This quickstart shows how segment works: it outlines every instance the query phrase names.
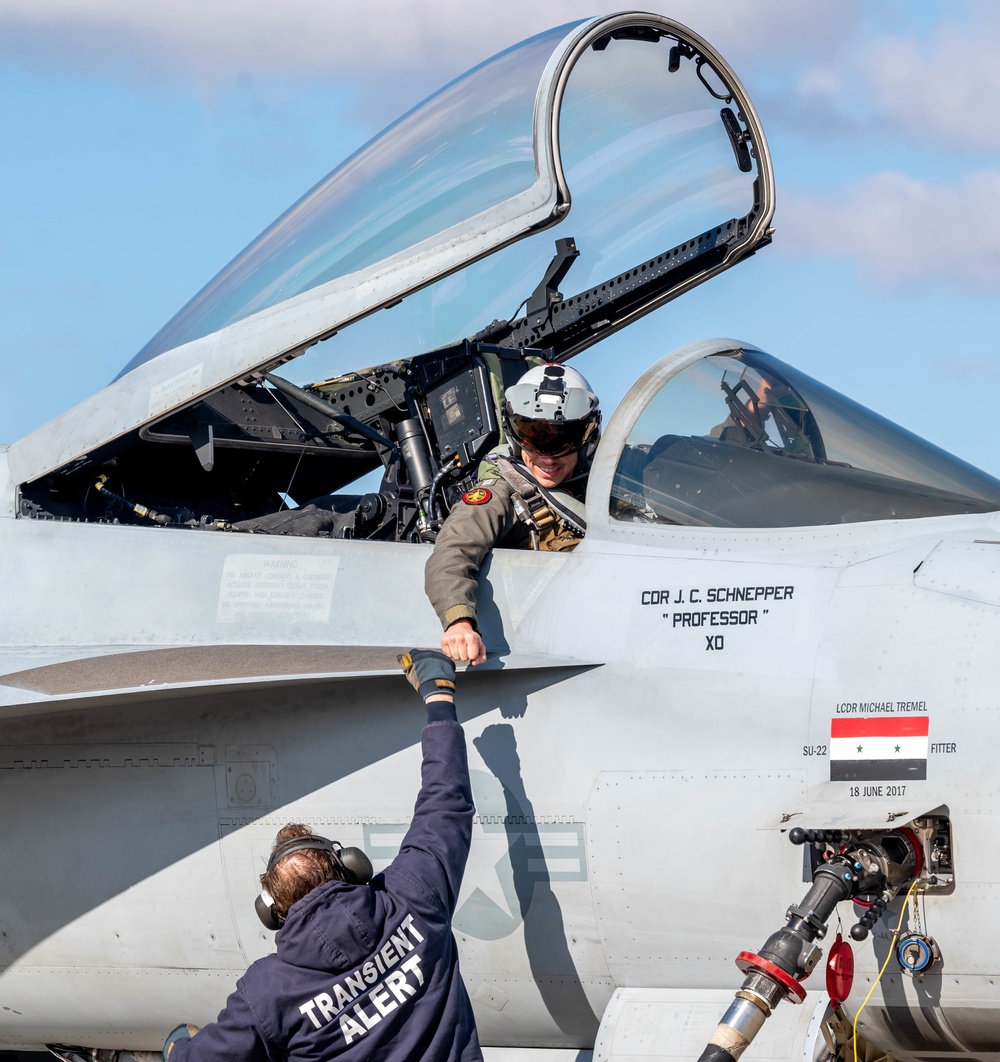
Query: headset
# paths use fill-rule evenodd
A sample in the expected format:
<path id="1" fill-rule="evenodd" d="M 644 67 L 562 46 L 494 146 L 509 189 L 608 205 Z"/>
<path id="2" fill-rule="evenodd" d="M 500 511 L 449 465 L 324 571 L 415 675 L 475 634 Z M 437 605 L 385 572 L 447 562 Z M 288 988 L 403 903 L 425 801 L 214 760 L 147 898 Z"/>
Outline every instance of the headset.
<path id="1" fill-rule="evenodd" d="M 271 853 L 265 873 L 269 872 L 285 857 L 301 850 L 317 850 L 327 852 L 347 883 L 365 885 L 371 881 L 373 874 L 372 864 L 365 852 L 357 847 L 344 847 L 338 842 L 316 835 L 306 835 L 293 838 L 277 846 Z M 276 911 L 269 897 L 263 891 L 255 900 L 255 910 L 265 928 L 272 931 L 280 929 L 286 919 Z"/>

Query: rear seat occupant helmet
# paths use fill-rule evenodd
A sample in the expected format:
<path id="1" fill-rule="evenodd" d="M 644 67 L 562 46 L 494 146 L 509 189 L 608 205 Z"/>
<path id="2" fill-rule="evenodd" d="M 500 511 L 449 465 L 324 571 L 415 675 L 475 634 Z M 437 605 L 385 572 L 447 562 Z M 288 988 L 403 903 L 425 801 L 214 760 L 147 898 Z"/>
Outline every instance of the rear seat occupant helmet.
<path id="1" fill-rule="evenodd" d="M 549 363 L 529 369 L 516 384 L 506 390 L 503 412 L 504 429 L 517 457 L 522 444 L 537 453 L 555 457 L 579 451 L 582 464 L 589 463 L 599 441 L 601 417 L 598 398 L 585 378 L 575 369 L 563 365 Z"/>

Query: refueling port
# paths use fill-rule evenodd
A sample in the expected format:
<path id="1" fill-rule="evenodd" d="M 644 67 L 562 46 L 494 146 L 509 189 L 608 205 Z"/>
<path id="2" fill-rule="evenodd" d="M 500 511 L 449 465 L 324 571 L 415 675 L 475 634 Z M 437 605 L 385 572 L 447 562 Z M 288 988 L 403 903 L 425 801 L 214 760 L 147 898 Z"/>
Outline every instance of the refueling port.
<path id="1" fill-rule="evenodd" d="M 895 953 L 898 963 L 904 972 L 915 976 L 926 974 L 941 957 L 940 950 L 934 938 L 918 933 L 908 933 L 898 940 Z"/>
<path id="2" fill-rule="evenodd" d="M 788 907 L 785 926 L 772 934 L 757 952 L 741 951 L 735 962 L 746 978 L 714 1032 L 698 1062 L 735 1062 L 746 1049 L 782 998 L 796 1003 L 804 1001 L 807 992 L 801 983 L 814 970 L 822 954 L 815 942 L 825 937 L 829 918 L 842 900 L 853 900 L 865 910 L 850 932 L 854 940 L 864 940 L 893 899 L 904 890 L 918 884 L 922 891 L 952 885 L 950 831 L 946 820 L 928 816 L 891 831 L 791 829 L 788 837 L 795 845 L 812 844 L 812 885 L 800 903 Z M 900 965 L 916 974 L 929 967 L 940 954 L 932 940 L 910 936 L 897 955 Z M 845 968 L 844 956 L 839 956 L 840 976 Z M 838 948 L 848 947 L 838 938 Z"/>

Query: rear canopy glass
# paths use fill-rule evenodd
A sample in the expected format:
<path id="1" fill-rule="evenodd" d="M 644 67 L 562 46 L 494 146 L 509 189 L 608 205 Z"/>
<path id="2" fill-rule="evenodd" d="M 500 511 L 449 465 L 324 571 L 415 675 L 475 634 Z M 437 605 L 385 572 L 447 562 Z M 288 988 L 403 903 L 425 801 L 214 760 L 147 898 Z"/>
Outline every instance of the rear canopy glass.
<path id="1" fill-rule="evenodd" d="M 618 521 L 725 527 L 789 527 L 984 512 L 1000 510 L 1000 482 L 772 357 L 756 350 L 708 356 L 677 373 L 652 397 L 631 432 L 617 468 L 611 495 L 611 515 Z"/>

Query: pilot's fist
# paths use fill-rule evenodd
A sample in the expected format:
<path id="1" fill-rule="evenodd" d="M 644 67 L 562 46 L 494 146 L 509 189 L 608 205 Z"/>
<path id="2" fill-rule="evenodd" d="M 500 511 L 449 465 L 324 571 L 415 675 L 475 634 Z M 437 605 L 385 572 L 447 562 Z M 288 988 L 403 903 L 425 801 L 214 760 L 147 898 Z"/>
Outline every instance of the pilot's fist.
<path id="1" fill-rule="evenodd" d="M 442 652 L 455 661 L 467 661 L 473 665 L 484 663 L 487 657 L 485 646 L 482 639 L 469 620 L 463 619 L 457 621 L 447 628 L 442 637 L 441 642 Z"/>

